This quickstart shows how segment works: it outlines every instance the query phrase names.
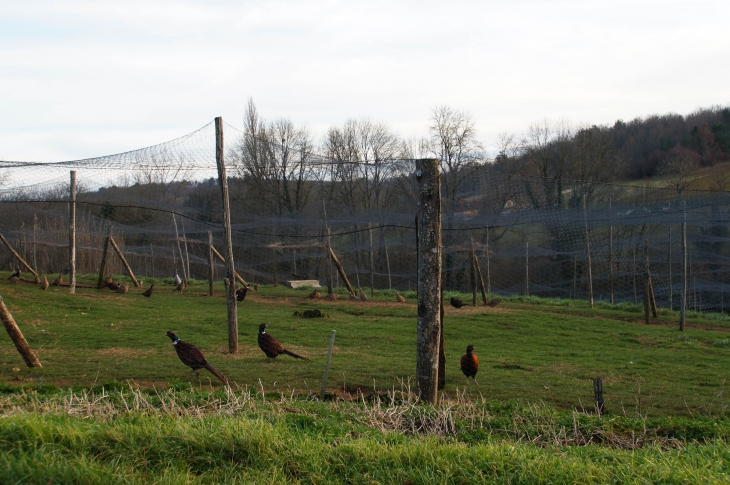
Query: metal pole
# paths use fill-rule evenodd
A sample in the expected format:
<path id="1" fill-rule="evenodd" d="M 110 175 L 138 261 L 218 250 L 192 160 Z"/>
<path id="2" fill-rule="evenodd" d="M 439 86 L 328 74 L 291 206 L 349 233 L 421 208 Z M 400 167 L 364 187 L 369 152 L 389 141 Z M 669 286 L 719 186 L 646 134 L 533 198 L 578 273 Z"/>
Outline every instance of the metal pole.
<path id="1" fill-rule="evenodd" d="M 331 335 L 327 358 L 326 361 L 323 378 L 320 394 L 320 400 L 324 400 L 326 386 L 333 348 L 335 339 L 336 331 L 332 329 Z"/>

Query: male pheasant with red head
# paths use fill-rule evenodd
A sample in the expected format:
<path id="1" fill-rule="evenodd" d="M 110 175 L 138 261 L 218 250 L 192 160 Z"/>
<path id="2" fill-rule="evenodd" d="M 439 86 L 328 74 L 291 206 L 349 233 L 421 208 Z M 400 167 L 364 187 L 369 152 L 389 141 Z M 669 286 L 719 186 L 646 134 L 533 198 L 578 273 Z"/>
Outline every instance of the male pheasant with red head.
<path id="1" fill-rule="evenodd" d="M 267 324 L 263 323 L 259 327 L 258 342 L 259 346 L 264 353 L 270 358 L 276 358 L 278 355 L 283 354 L 289 355 L 297 359 L 310 360 L 284 348 L 282 344 L 275 338 L 265 331 Z"/>
<path id="2" fill-rule="evenodd" d="M 194 345 L 179 339 L 179 337 L 174 333 L 168 330 L 167 335 L 171 340 L 178 356 L 182 363 L 186 365 L 192 369 L 195 375 L 199 369 L 204 368 L 210 372 L 226 384 L 229 383 L 228 379 L 208 363 L 203 353 Z"/>
<path id="3" fill-rule="evenodd" d="M 473 353 L 474 347 L 473 345 L 469 345 L 466 350 L 466 352 L 461 358 L 460 363 L 461 369 L 464 374 L 467 378 L 472 377 L 477 384 L 475 377 L 478 371 L 478 360 L 477 356 Z"/>

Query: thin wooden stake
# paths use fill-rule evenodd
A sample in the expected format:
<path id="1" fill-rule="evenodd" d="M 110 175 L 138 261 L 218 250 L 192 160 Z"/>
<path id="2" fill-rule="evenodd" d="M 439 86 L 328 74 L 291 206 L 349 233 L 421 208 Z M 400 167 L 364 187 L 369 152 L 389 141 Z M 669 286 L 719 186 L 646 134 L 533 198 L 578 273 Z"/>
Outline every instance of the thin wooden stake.
<path id="1" fill-rule="evenodd" d="M 687 297 L 687 246 L 686 223 L 686 202 L 685 204 L 683 213 L 682 232 L 682 287 L 680 311 L 680 317 L 679 330 L 684 332 L 686 315 Z"/>
<path id="2" fill-rule="evenodd" d="M 77 189 L 76 178 L 76 171 L 70 171 L 70 193 L 69 216 L 69 266 L 70 276 L 69 293 L 74 295 L 76 284 L 76 193 Z"/>
<path id="3" fill-rule="evenodd" d="M 388 274 L 389 290 L 392 290 L 392 286 L 391 269 L 389 259 L 388 247 L 387 243 L 387 239 L 383 236 L 384 245 L 385 249 L 386 262 Z"/>
<path id="4" fill-rule="evenodd" d="M 649 299 L 650 301 L 650 278 L 649 267 L 648 244 L 648 239 L 645 239 L 644 246 L 644 266 L 643 279 L 644 295 L 643 300 L 645 323 L 647 325 L 650 321 L 650 309 L 651 305 Z"/>
<path id="5" fill-rule="evenodd" d="M 212 251 L 215 257 L 219 259 L 222 263 L 226 264 L 226 260 L 211 244 Z M 248 286 L 247 282 L 234 270 L 235 279 L 240 282 L 243 286 Z"/>
<path id="6" fill-rule="evenodd" d="M 526 242 L 525 247 L 525 296 L 529 296 L 529 242 Z"/>
<path id="7" fill-rule="evenodd" d="M 489 226 L 486 229 L 486 249 L 485 251 L 486 255 L 486 259 L 487 267 L 486 265 L 487 277 L 487 283 L 486 292 L 487 294 L 491 293 L 491 283 L 490 262 L 489 239 Z"/>
<path id="8" fill-rule="evenodd" d="M 33 233 L 32 254 L 33 264 L 34 268 L 37 268 L 36 247 L 36 243 L 37 221 L 37 216 L 34 212 L 33 219 Z"/>
<path id="9" fill-rule="evenodd" d="M 236 274 L 234 264 L 234 259 L 231 228 L 230 209 L 227 178 L 224 160 L 224 138 L 222 117 L 217 117 L 215 120 L 216 142 L 216 160 L 221 191 L 224 233 L 224 240 L 226 245 L 227 259 L 226 257 L 227 269 L 227 277 L 230 283 L 226 289 L 227 301 L 228 325 L 228 341 L 230 353 L 235 354 L 238 350 L 238 329 L 237 312 L 236 287 L 234 280 Z"/>
<path id="10" fill-rule="evenodd" d="M 340 263 L 331 247 L 329 247 L 329 251 L 330 257 L 332 261 L 337 269 L 339 274 L 342 278 L 349 293 L 352 294 L 356 294 L 353 289 L 341 264 Z"/>
<path id="11" fill-rule="evenodd" d="M 186 286 L 188 285 L 188 276 L 186 268 L 180 241 L 175 215 L 173 212 L 172 215 L 175 232 L 175 239 L 177 243 L 178 253 L 180 257 L 181 267 L 183 274 L 183 280 Z"/>
<path id="12" fill-rule="evenodd" d="M 593 381 L 594 396 L 594 400 L 597 412 L 599 416 L 604 414 L 605 410 L 605 404 L 603 391 L 602 380 L 601 378 L 594 378 Z"/>
<path id="13" fill-rule="evenodd" d="M 108 234 L 104 239 L 102 248 L 102 252 L 99 270 L 97 284 L 97 289 L 101 289 L 104 278 L 104 274 L 106 263 L 108 251 L 109 243 L 112 233 L 112 225 L 113 224 L 109 223 Z"/>
<path id="14" fill-rule="evenodd" d="M 36 271 L 20 256 L 2 234 L 0 234 L 0 239 L 11 252 L 14 256 L 25 268 L 27 270 L 35 276 L 38 277 L 38 275 Z"/>
<path id="15" fill-rule="evenodd" d="M 0 294 L 0 318 L 4 325 L 6 330 L 18 351 L 24 360 L 27 366 L 31 368 L 35 367 L 39 368 L 43 367 L 28 344 L 9 311 L 5 305 L 2 297 Z"/>
<path id="16" fill-rule="evenodd" d="M 668 245 L 668 305 L 670 310 L 674 309 L 673 308 L 673 293 L 672 270 L 672 252 L 671 229 L 671 225 L 668 229 L 669 236 Z"/>
<path id="17" fill-rule="evenodd" d="M 594 306 L 594 299 L 593 288 L 592 269 L 589 232 L 587 218 L 587 212 L 586 197 L 584 194 L 583 199 L 583 207 L 584 215 L 585 231 L 586 253 L 586 259 L 588 275 L 589 297 L 589 304 L 592 309 Z"/>
<path id="18" fill-rule="evenodd" d="M 209 270 L 208 274 L 209 278 L 209 296 L 214 296 L 214 267 L 213 244 L 213 238 L 212 231 L 208 231 L 208 254 Z"/>
<path id="19" fill-rule="evenodd" d="M 324 372 L 323 379 L 320 394 L 320 400 L 324 400 L 325 394 L 326 386 L 333 348 L 335 339 L 336 331 L 332 329 L 331 335 L 327 357 Z"/>
<path id="20" fill-rule="evenodd" d="M 187 276 L 189 279 L 193 279 L 190 270 L 190 266 L 188 249 L 185 230 L 184 225 L 184 219 L 181 215 L 181 225 L 183 242 L 184 246 L 185 256 L 185 262 L 187 270 Z M 186 280 L 186 285 L 188 284 Z"/>
<path id="21" fill-rule="evenodd" d="M 116 253 L 119 257 L 124 267 L 132 281 L 135 287 L 140 288 L 141 286 L 135 277 L 131 268 L 124 256 L 112 237 L 109 237 L 109 242 L 112 246 Z"/>
<path id="22" fill-rule="evenodd" d="M 416 379 L 420 398 L 425 402 L 436 403 L 438 399 L 438 375 L 441 332 L 441 281 L 442 273 L 441 204 L 440 161 L 436 159 L 421 159 L 416 161 L 416 176 L 418 187 L 417 215 L 418 219 L 418 303 Z"/>
<path id="23" fill-rule="evenodd" d="M 613 227 L 612 218 L 613 214 L 612 209 L 612 200 L 613 199 L 609 198 L 609 218 L 610 222 L 609 231 L 609 256 L 608 254 L 609 262 L 609 282 L 610 302 L 612 305 L 615 303 L 614 298 L 614 289 L 615 285 L 614 278 L 613 246 Z"/>
<path id="24" fill-rule="evenodd" d="M 370 270 L 370 289 L 371 297 L 374 297 L 374 257 L 373 250 L 372 229 L 372 225 L 369 221 L 368 225 L 369 239 L 370 240 L 369 245 Z"/>

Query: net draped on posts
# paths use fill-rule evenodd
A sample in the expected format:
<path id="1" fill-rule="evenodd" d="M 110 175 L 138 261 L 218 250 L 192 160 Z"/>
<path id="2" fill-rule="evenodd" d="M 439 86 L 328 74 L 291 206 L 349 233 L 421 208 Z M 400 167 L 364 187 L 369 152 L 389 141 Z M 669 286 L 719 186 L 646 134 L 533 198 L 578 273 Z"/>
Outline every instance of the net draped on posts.
<path id="1" fill-rule="evenodd" d="M 682 290 L 682 221 L 687 221 L 687 309 L 703 311 L 725 311 L 730 251 L 730 195 L 723 192 L 676 190 L 626 184 L 566 183 L 560 203 L 539 199 L 544 179 L 507 173 L 489 162 L 461 167 L 470 173 L 443 207 L 444 290 L 471 293 L 472 244 L 490 292 L 502 295 L 525 295 L 525 275 L 529 270 L 529 295 L 601 301 L 640 302 L 642 293 L 643 245 L 647 240 L 654 294 L 658 306 L 679 308 Z M 40 274 L 57 274 L 68 270 L 69 171 L 76 171 L 76 273 L 97 273 L 109 224 L 113 224 L 114 238 L 136 276 L 171 277 L 189 263 L 190 279 L 209 279 L 209 230 L 215 247 L 225 248 L 215 154 L 215 129 L 212 123 L 170 142 L 114 155 L 51 163 L 0 160 L 0 232 L 24 260 Z M 416 290 L 417 282 L 415 217 L 417 201 L 414 160 L 371 160 L 367 162 L 334 159 L 306 150 L 289 151 L 269 141 L 259 143 L 227 124 L 225 161 L 230 196 L 232 237 L 236 272 L 249 283 L 269 284 L 290 279 L 317 279 L 326 284 L 330 246 L 351 282 L 372 283 L 375 289 Z M 3 244 L 0 250 L 0 270 L 15 270 L 18 260 Z M 123 274 L 118 258 L 107 259 L 108 274 Z M 186 255 L 177 255 L 177 238 L 187 244 Z M 216 275 L 225 275 L 224 264 L 216 261 Z M 181 222 L 176 237 L 171 213 Z"/>

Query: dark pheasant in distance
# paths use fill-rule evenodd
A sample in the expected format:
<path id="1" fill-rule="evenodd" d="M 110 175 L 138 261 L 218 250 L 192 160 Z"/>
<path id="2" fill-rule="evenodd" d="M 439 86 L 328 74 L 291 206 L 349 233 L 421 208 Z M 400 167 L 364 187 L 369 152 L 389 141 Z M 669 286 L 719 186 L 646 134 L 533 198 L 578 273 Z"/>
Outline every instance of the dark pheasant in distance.
<path id="1" fill-rule="evenodd" d="M 461 300 L 457 298 L 453 297 L 451 297 L 450 302 L 450 304 L 454 307 L 458 309 L 466 305 L 465 304 L 462 300 Z"/>
<path id="2" fill-rule="evenodd" d="M 10 280 L 15 277 L 19 279 L 22 271 L 20 267 L 17 267 L 16 272 L 11 275 L 8 279 L 9 280 Z"/>
<path id="3" fill-rule="evenodd" d="M 60 286 L 63 280 L 63 273 L 61 273 L 56 279 L 52 284 L 54 286 Z"/>
<path id="4" fill-rule="evenodd" d="M 230 383 L 229 382 L 226 377 L 209 364 L 201 351 L 195 345 L 180 340 L 175 333 L 168 331 L 167 336 L 171 339 L 177 354 L 181 361 L 195 372 L 196 374 L 199 369 L 204 368 L 210 372 L 226 384 Z"/>
<path id="5" fill-rule="evenodd" d="M 155 283 L 151 284 L 150 288 L 143 292 L 142 295 L 149 298 L 152 294 L 153 292 L 154 284 Z"/>
<path id="6" fill-rule="evenodd" d="M 495 307 L 500 304 L 503 300 L 501 299 L 497 299 L 495 300 L 490 300 L 487 302 L 487 306 L 491 307 Z"/>
<path id="7" fill-rule="evenodd" d="M 236 290 L 236 300 L 240 302 L 244 300 L 248 291 L 248 290 L 252 289 L 250 285 L 247 284 L 245 287 L 240 288 Z"/>
<path id="8" fill-rule="evenodd" d="M 265 331 L 267 324 L 263 323 L 259 327 L 258 342 L 259 346 L 264 353 L 270 358 L 276 358 L 278 355 L 283 354 L 289 355 L 296 358 L 304 360 L 310 360 L 304 357 L 287 350 L 283 346 L 278 340 Z"/>
<path id="9" fill-rule="evenodd" d="M 120 287 L 120 285 L 112 281 L 107 283 L 107 287 L 111 290 L 117 292 Z"/>
<path id="10" fill-rule="evenodd" d="M 461 369 L 464 374 L 467 378 L 472 377 L 476 383 L 475 377 L 478 371 L 478 360 L 477 356 L 473 353 L 474 347 L 473 345 L 469 345 L 466 350 L 466 352 L 461 358 L 460 363 Z"/>

